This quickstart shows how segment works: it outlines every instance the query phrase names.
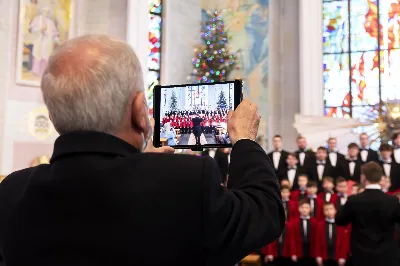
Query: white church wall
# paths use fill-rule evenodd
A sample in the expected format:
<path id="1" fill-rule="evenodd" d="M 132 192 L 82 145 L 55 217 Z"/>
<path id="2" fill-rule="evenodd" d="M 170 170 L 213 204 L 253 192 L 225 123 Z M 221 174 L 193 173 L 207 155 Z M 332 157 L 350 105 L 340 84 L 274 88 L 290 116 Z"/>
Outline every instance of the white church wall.
<path id="1" fill-rule="evenodd" d="M 2 86 L 0 92 L 0 174 L 7 174 L 14 170 L 29 167 L 35 157 L 44 155 L 51 156 L 54 140 L 58 135 L 50 126 L 45 134 L 39 134 L 33 130 L 35 121 L 32 117 L 45 112 L 44 106 L 41 95 L 40 88 L 36 87 L 17 85 L 15 81 L 17 33 L 19 14 L 19 1 L 13 0 L 11 1 L 0 1 L 0 54 L 0 82 Z M 109 34 L 118 38 L 125 39 L 126 33 L 126 10 L 127 0 L 75 0 L 73 13 L 74 35 L 79 35 L 89 33 L 100 33 Z"/>

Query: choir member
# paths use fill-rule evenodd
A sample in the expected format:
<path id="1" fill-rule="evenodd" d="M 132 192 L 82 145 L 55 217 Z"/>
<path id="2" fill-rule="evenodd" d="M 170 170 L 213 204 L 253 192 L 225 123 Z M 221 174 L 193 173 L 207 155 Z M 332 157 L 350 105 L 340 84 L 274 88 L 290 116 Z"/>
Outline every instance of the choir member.
<path id="1" fill-rule="evenodd" d="M 389 194 L 392 194 L 390 193 L 391 187 L 391 181 L 390 177 L 386 176 L 382 176 L 380 183 L 379 183 L 381 187 L 382 192 Z"/>
<path id="2" fill-rule="evenodd" d="M 310 204 L 308 200 L 303 200 L 299 202 L 299 209 L 300 217 L 289 222 L 287 230 L 290 238 L 289 242 L 290 248 L 291 258 L 294 262 L 298 262 L 298 265 L 302 266 L 306 266 L 315 265 L 315 243 L 316 233 L 317 219 L 310 217 L 311 208 Z"/>
<path id="3" fill-rule="evenodd" d="M 317 182 L 319 188 L 322 188 L 322 180 L 324 176 L 333 176 L 334 174 L 334 169 L 331 165 L 326 163 L 327 156 L 327 152 L 326 148 L 322 147 L 318 147 L 315 160 L 309 160 L 308 163 L 306 172 L 308 175 L 310 180 L 313 180 Z"/>
<path id="4" fill-rule="evenodd" d="M 281 187 L 287 186 L 288 187 L 291 189 L 291 185 L 289 180 L 287 179 L 282 179 L 280 182 Z"/>
<path id="5" fill-rule="evenodd" d="M 347 194 L 348 192 L 348 184 L 345 178 L 339 177 L 336 181 L 336 192 L 333 196 L 332 194 L 331 201 L 334 205 L 335 203 L 336 210 L 340 211 L 345 204 L 347 200 L 348 196 Z"/>
<path id="6" fill-rule="evenodd" d="M 316 231 L 316 250 L 315 252 L 317 264 L 321 266 L 344 266 L 349 252 L 349 236 L 348 231 L 346 227 L 338 226 L 335 223 L 336 210 L 333 203 L 324 203 L 323 209 L 325 220 L 318 223 Z"/>
<path id="7" fill-rule="evenodd" d="M 279 135 L 275 135 L 273 138 L 273 144 L 274 150 L 269 153 L 268 154 L 268 155 L 272 162 L 275 170 L 275 172 L 277 175 L 282 172 L 286 167 L 287 169 L 287 165 L 286 161 L 289 153 L 286 151 L 282 149 L 282 137 Z"/>
<path id="8" fill-rule="evenodd" d="M 338 170 L 339 176 L 346 178 L 347 180 L 351 180 L 357 183 L 360 183 L 361 169 L 362 162 L 361 161 L 358 156 L 359 154 L 359 149 L 358 145 L 354 143 L 350 143 L 348 146 L 348 153 L 346 156 L 345 160 L 341 161 L 339 165 Z"/>
<path id="9" fill-rule="evenodd" d="M 335 183 L 334 185 L 334 180 L 332 177 L 326 176 L 325 176 L 322 181 L 322 187 L 323 191 L 318 194 L 318 197 L 324 202 L 330 202 L 330 200 L 332 196 L 334 193 Z"/>
<path id="10" fill-rule="evenodd" d="M 360 194 L 359 193 L 359 189 L 360 191 L 361 185 L 357 183 L 355 184 L 351 187 L 351 196 L 354 195 Z"/>
<path id="11" fill-rule="evenodd" d="M 390 145 L 386 144 L 382 144 L 380 147 L 381 160 L 380 163 L 383 169 L 384 175 L 391 178 L 392 184 L 391 191 L 396 190 L 400 188 L 400 165 L 396 163 L 395 162 L 392 158 L 392 148 Z"/>
<path id="12" fill-rule="evenodd" d="M 338 163 L 339 162 L 345 159 L 345 156 L 337 151 L 337 139 L 335 138 L 329 138 L 328 141 L 328 153 L 327 162 L 334 168 L 335 172 L 335 174 L 337 173 L 337 169 Z M 335 176 L 332 177 L 336 177 L 336 174 Z"/>
<path id="13" fill-rule="evenodd" d="M 379 156 L 377 152 L 373 150 L 369 147 L 369 138 L 367 134 L 366 133 L 362 133 L 360 136 L 360 147 L 359 149 L 360 151 L 358 156 L 362 164 L 372 161 L 379 162 Z"/>
<path id="14" fill-rule="evenodd" d="M 297 202 L 293 200 L 290 200 L 290 198 L 291 192 L 289 187 L 287 186 L 282 186 L 281 189 L 281 193 L 283 206 L 285 211 L 286 219 L 288 221 L 299 216 Z"/>
<path id="15" fill-rule="evenodd" d="M 298 177 L 297 182 L 297 189 L 291 191 L 291 199 L 297 202 L 302 201 L 300 200 L 306 199 L 307 193 L 307 184 L 309 181 L 308 176 L 304 174 L 300 174 Z"/>
<path id="16" fill-rule="evenodd" d="M 307 161 L 315 159 L 315 153 L 307 148 L 307 141 L 305 137 L 301 136 L 300 135 L 297 139 L 297 143 L 298 149 L 295 153 L 297 157 L 298 161 L 298 165 L 303 168 L 306 164 L 307 166 Z"/>
<path id="17" fill-rule="evenodd" d="M 274 265 L 281 266 L 290 266 L 291 264 L 290 255 L 291 257 L 290 248 L 290 238 L 288 237 L 287 230 L 287 222 L 286 225 L 283 231 L 281 236 L 275 241 L 273 242 L 261 249 L 261 253 L 264 257 L 264 263 L 267 264 L 273 263 Z"/>
<path id="18" fill-rule="evenodd" d="M 287 163 L 287 167 L 282 169 L 280 175 L 280 180 L 285 179 L 289 180 L 290 184 L 290 186 L 293 190 L 298 188 L 297 183 L 298 176 L 302 173 L 301 169 L 297 165 L 297 159 L 295 154 L 291 153 L 292 154 L 288 154 L 286 162 Z"/>
<path id="19" fill-rule="evenodd" d="M 310 216 L 317 219 L 318 221 L 323 219 L 323 207 L 324 201 L 317 196 L 318 189 L 317 182 L 310 180 L 307 184 L 307 198 L 310 204 L 311 209 Z"/>
<path id="20" fill-rule="evenodd" d="M 400 164 L 400 135 L 399 133 L 395 133 L 392 138 L 393 142 L 393 147 L 394 151 L 392 156 L 393 156 L 394 161 L 398 164 Z"/>

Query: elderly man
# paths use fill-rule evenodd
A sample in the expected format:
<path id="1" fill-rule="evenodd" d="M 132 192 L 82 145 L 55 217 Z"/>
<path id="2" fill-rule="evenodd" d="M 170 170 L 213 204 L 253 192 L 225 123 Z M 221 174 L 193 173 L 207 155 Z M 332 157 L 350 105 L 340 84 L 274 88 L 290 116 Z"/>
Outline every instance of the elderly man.
<path id="1" fill-rule="evenodd" d="M 134 52 L 126 43 L 103 36 L 84 36 L 65 42 L 51 57 L 42 79 L 41 89 L 53 123 L 60 135 L 56 141 L 50 164 L 26 169 L 11 174 L 0 184 L 0 254 L 7 265 L 21 266 L 36 265 L 233 265 L 246 255 L 279 237 L 284 226 L 285 218 L 279 192 L 279 186 L 271 164 L 262 148 L 255 141 L 260 118 L 255 104 L 244 100 L 237 109 L 229 114 L 228 129 L 233 145 L 231 158 L 230 177 L 232 188 L 228 189 L 222 186 L 220 172 L 212 158 L 169 154 L 171 148 L 155 149 L 151 144 L 152 129 L 149 121 L 140 64 Z"/>

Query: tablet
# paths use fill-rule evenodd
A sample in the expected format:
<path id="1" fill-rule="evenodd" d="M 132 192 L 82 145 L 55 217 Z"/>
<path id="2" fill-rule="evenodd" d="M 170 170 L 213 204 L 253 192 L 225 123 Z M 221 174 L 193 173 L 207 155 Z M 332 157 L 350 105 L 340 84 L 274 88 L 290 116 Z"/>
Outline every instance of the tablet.
<path id="1" fill-rule="evenodd" d="M 201 150 L 205 148 L 223 148 L 232 146 L 227 130 L 227 115 L 230 110 L 235 110 L 242 100 L 242 89 L 243 85 L 241 80 L 202 84 L 192 84 L 161 86 L 155 86 L 154 91 L 154 114 L 155 124 L 153 142 L 155 147 L 168 146 L 178 149 L 184 149 Z"/>

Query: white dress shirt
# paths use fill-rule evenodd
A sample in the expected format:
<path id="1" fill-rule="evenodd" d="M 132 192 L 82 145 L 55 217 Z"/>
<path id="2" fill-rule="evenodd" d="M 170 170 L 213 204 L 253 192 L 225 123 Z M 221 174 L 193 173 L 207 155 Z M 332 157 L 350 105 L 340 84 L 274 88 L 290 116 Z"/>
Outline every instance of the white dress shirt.
<path id="1" fill-rule="evenodd" d="M 381 190 L 381 186 L 378 184 L 370 184 L 366 186 L 365 189 L 374 189 Z"/>
<path id="2" fill-rule="evenodd" d="M 317 169 L 318 177 L 320 181 L 322 180 L 325 166 L 325 163 L 327 162 L 323 161 L 317 161 Z"/>
<path id="3" fill-rule="evenodd" d="M 353 176 L 354 175 L 355 167 L 356 163 L 352 161 L 353 162 L 349 162 L 349 168 L 350 176 Z"/>
<path id="4" fill-rule="evenodd" d="M 325 202 L 330 202 L 330 201 L 332 194 L 331 192 L 325 192 Z"/>
<path id="5" fill-rule="evenodd" d="M 273 160 L 274 168 L 277 169 L 278 169 L 279 165 L 279 162 L 281 157 L 281 153 L 280 151 L 276 151 L 274 152 L 273 153 Z"/>
<path id="6" fill-rule="evenodd" d="M 383 166 L 384 172 L 386 176 L 390 177 L 391 169 L 391 165 L 392 161 L 391 158 L 387 160 L 384 160 L 383 162 Z"/>
<path id="7" fill-rule="evenodd" d="M 289 169 L 287 173 L 288 179 L 290 183 L 291 187 L 293 187 L 293 185 L 296 173 L 296 168 L 292 169 Z"/>
<path id="8" fill-rule="evenodd" d="M 299 161 L 301 166 L 305 165 L 304 164 L 305 156 L 306 156 L 305 152 L 300 152 L 299 155 Z"/>
<path id="9" fill-rule="evenodd" d="M 394 153 L 393 153 L 396 163 L 400 164 L 400 149 L 398 148 L 396 149 L 394 149 Z"/>
<path id="10" fill-rule="evenodd" d="M 337 161 L 337 152 L 330 152 L 329 154 L 329 158 L 332 166 L 335 167 L 336 167 Z"/>
<path id="11" fill-rule="evenodd" d="M 366 162 L 368 157 L 368 148 L 364 148 L 367 150 L 363 150 L 360 152 L 361 160 L 364 162 Z"/>

